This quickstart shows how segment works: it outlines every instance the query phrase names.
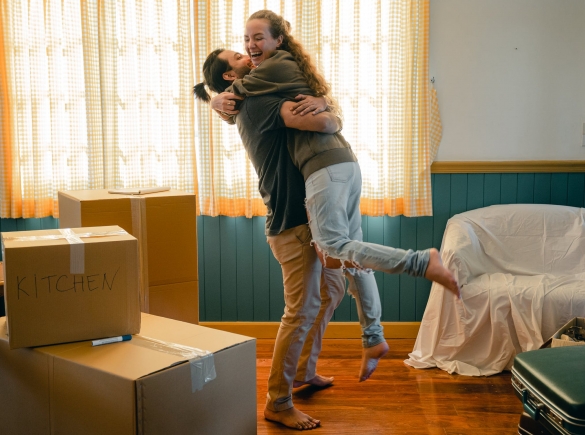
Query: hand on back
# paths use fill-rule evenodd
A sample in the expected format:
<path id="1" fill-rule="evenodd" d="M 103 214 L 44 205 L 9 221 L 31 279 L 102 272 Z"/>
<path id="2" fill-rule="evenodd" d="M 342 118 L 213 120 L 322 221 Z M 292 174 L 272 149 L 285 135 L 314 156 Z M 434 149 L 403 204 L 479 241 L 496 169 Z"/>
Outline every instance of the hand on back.
<path id="1" fill-rule="evenodd" d="M 210 103 L 212 108 L 217 111 L 232 115 L 238 114 L 240 112 L 236 108 L 237 100 L 242 100 L 245 98 L 229 92 L 223 92 L 218 94 L 212 98 Z"/>

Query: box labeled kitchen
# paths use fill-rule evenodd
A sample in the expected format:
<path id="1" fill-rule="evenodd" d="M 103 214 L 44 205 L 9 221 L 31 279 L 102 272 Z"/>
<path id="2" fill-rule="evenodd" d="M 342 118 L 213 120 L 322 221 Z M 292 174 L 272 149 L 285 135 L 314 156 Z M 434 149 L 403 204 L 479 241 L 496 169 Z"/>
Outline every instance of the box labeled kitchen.
<path id="1" fill-rule="evenodd" d="M 140 328 L 138 245 L 137 239 L 118 226 L 110 226 L 1 233 L 4 264 L 5 302 L 8 325 L 9 344 L 12 349 L 23 347 L 39 346 L 138 333 Z"/>

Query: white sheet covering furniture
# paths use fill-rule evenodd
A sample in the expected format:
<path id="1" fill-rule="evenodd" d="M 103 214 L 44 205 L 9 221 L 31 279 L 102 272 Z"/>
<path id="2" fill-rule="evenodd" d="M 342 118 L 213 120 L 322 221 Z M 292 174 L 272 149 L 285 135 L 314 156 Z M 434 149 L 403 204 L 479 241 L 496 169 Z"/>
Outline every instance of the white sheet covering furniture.
<path id="1" fill-rule="evenodd" d="M 495 374 L 510 369 L 515 355 L 520 352 L 537 349 L 561 327 L 572 318 L 585 315 L 585 209 L 562 206 L 520 204 L 492 206 L 455 215 L 448 221 L 442 242 L 441 255 L 444 263 L 456 276 L 461 286 L 461 299 L 434 282 L 414 348 L 405 363 L 416 368 L 438 367 L 449 372 L 475 376 Z"/>

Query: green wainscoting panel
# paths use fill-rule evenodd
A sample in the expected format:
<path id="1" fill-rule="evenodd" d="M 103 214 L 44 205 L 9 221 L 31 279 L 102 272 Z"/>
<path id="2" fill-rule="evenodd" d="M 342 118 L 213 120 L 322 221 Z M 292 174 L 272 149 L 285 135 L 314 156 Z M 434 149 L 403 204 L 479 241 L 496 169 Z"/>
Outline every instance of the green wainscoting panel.
<path id="1" fill-rule="evenodd" d="M 567 200 L 567 205 L 575 207 L 584 207 L 585 197 L 585 173 L 568 173 Z"/>
<path id="2" fill-rule="evenodd" d="M 204 228 L 204 216 L 197 216 L 197 231 L 198 253 L 198 268 L 199 290 L 199 313 L 200 319 L 206 319 L 205 294 L 205 286 L 200 283 L 206 283 L 205 274 L 205 255 L 203 255 L 205 252 L 204 244 L 205 236 L 205 231 L 201 230 Z"/>
<path id="3" fill-rule="evenodd" d="M 501 204 L 501 174 L 485 174 L 484 181 L 484 191 L 483 206 L 486 207 L 492 205 Z"/>
<path id="4" fill-rule="evenodd" d="M 534 204 L 551 204 L 551 174 L 543 173 L 536 173 L 534 179 Z"/>
<path id="5" fill-rule="evenodd" d="M 501 204 L 513 204 L 517 202 L 518 176 L 518 174 L 512 174 L 506 173 L 501 175 L 501 193 L 500 200 Z"/>
<path id="6" fill-rule="evenodd" d="M 469 210 L 483 207 L 483 200 L 484 182 L 485 174 L 467 174 L 467 201 L 466 210 Z"/>
<path id="7" fill-rule="evenodd" d="M 551 175 L 551 204 L 562 205 L 566 205 L 568 197 L 568 173 L 555 173 Z"/>
<path id="8" fill-rule="evenodd" d="M 237 307 L 238 321 L 249 321 L 254 319 L 254 283 L 253 258 L 250 247 L 252 246 L 253 236 L 253 220 L 242 217 L 234 218 L 236 225 L 236 241 L 237 263 L 236 267 L 237 297 Z M 266 218 L 257 218 L 265 220 Z"/>
<path id="9" fill-rule="evenodd" d="M 467 180 L 468 174 L 454 174 L 450 176 L 450 211 L 448 214 L 452 215 L 453 214 L 461 213 L 467 210 L 467 199 L 468 185 Z"/>
<path id="10" fill-rule="evenodd" d="M 266 242 L 265 231 L 265 218 L 258 218 L 253 220 L 252 243 L 253 267 L 254 277 L 253 275 L 254 289 L 254 321 L 270 321 L 270 272 L 269 268 L 271 252 Z"/>
<path id="11" fill-rule="evenodd" d="M 232 271 L 236 270 L 237 261 L 236 238 L 236 220 L 223 216 L 219 217 L 220 227 L 220 251 L 221 305 L 220 318 L 224 321 L 237 321 L 237 304 L 233 302 L 237 300 L 237 275 Z"/>
<path id="12" fill-rule="evenodd" d="M 458 213 L 494 204 L 533 203 L 555 204 L 581 207 L 585 206 L 585 173 L 476 173 L 460 174 L 432 174 L 432 183 L 434 216 L 413 218 L 403 217 L 364 217 L 361 223 L 365 241 L 407 249 L 424 249 L 430 247 L 440 248 L 445 227 L 449 218 Z M 230 267 L 221 269 L 221 274 L 230 273 L 235 275 L 236 294 L 223 292 L 223 278 L 220 291 L 222 296 L 229 295 L 237 301 L 237 320 L 245 321 L 279 320 L 283 309 L 282 286 L 279 268 L 266 243 L 263 233 L 264 218 L 223 218 L 236 220 L 236 234 L 220 234 L 235 239 L 236 263 L 234 267 L 230 256 Z M 383 309 L 383 321 L 420 321 L 429 297 L 431 285 L 427 280 L 403 275 L 392 275 L 375 272 Z M 334 316 L 333 321 L 356 321 L 357 317 L 354 301 L 347 294 Z M 200 267 L 200 291 L 202 296 L 201 305 L 206 304 L 203 298 L 210 291 L 217 292 L 215 281 L 208 282 Z M 200 247 L 202 233 L 206 232 L 205 224 L 207 220 L 220 218 L 199 217 Z M 235 310 L 230 306 L 222 316 L 222 320 L 231 320 Z M 201 262 L 215 261 L 204 252 L 200 252 Z M 201 321 L 211 321 L 218 317 L 211 318 L 201 309 Z M 231 287 L 235 280 L 228 277 Z M 218 240 L 215 246 L 222 246 Z"/>
<path id="13" fill-rule="evenodd" d="M 519 173 L 518 176 L 518 184 L 517 203 L 525 203 L 529 204 L 534 203 L 535 173 Z"/>
<path id="14" fill-rule="evenodd" d="M 200 321 L 278 321 L 282 315 L 284 304 L 282 276 L 279 264 L 272 255 L 264 234 L 265 218 L 225 217 L 198 216 Z M 433 206 L 434 216 L 413 218 L 405 217 L 364 217 L 361 222 L 365 241 L 406 249 L 440 248 L 445 227 L 449 218 L 458 213 L 494 204 L 535 203 L 567 205 L 577 207 L 585 207 L 585 173 L 464 173 L 450 174 L 438 173 L 432 175 Z M 403 275 L 392 275 L 375 272 L 383 310 L 383 321 L 420 321 L 429 297 L 431 285 L 427 280 Z M 44 218 L 40 219 L 0 219 L 0 232 L 58 228 L 58 219 Z M 333 321 L 354 321 L 358 318 L 353 299 L 347 294 L 334 315 Z"/>
<path id="15" fill-rule="evenodd" d="M 205 308 L 203 313 L 200 309 L 200 315 L 204 315 L 205 320 L 210 321 L 222 321 L 221 304 L 222 277 L 221 272 L 221 247 L 220 218 L 214 218 L 207 216 L 203 217 L 204 227 L 204 231 L 198 231 L 198 234 L 202 234 L 204 239 L 203 242 L 204 251 L 199 253 L 200 256 L 204 256 L 204 264 L 205 286 L 200 286 L 200 305 Z"/>
<path id="16" fill-rule="evenodd" d="M 380 289 L 383 293 L 382 306 L 382 311 L 385 318 L 389 321 L 400 321 L 400 305 L 395 301 L 399 301 L 400 295 L 400 275 L 383 274 L 384 286 Z M 400 240 L 401 228 L 401 216 L 391 217 L 387 216 L 382 218 L 384 223 L 383 229 L 384 233 L 383 242 L 384 245 L 394 247 L 401 246 Z M 372 219 L 368 217 L 363 219 L 366 220 Z"/>

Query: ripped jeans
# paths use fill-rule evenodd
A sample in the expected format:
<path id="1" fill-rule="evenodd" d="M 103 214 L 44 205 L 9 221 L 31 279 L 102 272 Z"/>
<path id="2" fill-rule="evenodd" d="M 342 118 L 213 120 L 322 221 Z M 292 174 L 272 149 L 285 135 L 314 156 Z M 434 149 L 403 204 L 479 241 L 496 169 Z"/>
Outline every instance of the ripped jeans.
<path id="1" fill-rule="evenodd" d="M 348 292 L 356 299 L 356 305 L 362 329 L 362 339 L 364 347 L 372 347 L 384 340 L 383 329 L 380 323 L 381 313 L 380 297 L 372 269 L 392 274 L 403 273 L 418 277 L 424 276 L 429 260 L 429 250 L 420 251 L 404 250 L 376 244 L 364 242 L 361 227 L 361 215 L 359 207 L 362 182 L 360 167 L 357 161 L 332 165 L 321 169 L 310 175 L 305 184 L 306 192 L 306 206 L 310 216 L 310 227 L 314 241 L 325 257 L 330 257 L 351 263 L 355 268 L 346 268 L 346 277 L 349 282 Z"/>

